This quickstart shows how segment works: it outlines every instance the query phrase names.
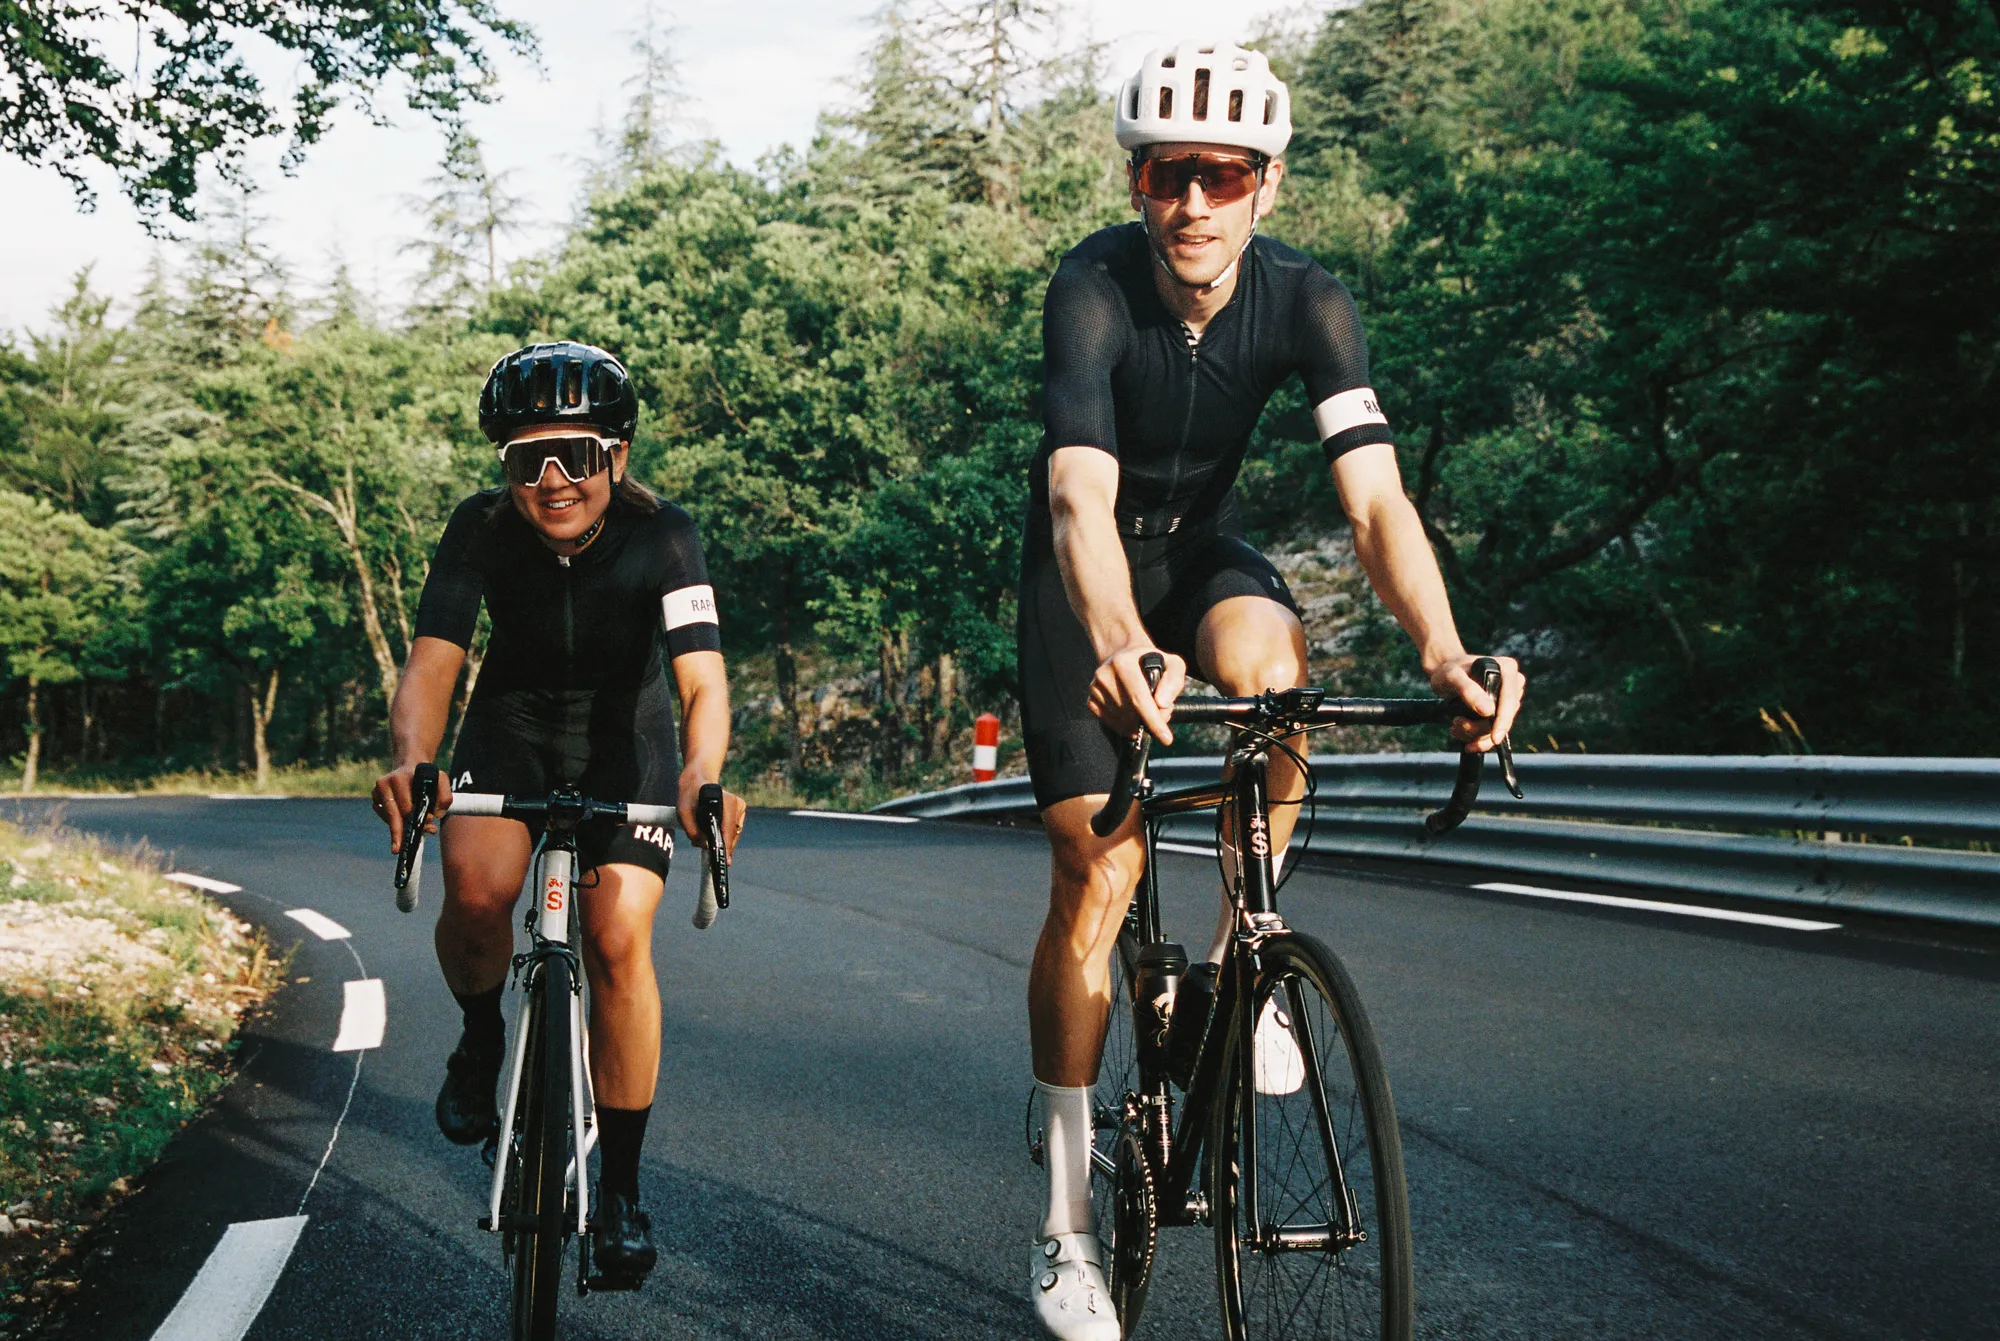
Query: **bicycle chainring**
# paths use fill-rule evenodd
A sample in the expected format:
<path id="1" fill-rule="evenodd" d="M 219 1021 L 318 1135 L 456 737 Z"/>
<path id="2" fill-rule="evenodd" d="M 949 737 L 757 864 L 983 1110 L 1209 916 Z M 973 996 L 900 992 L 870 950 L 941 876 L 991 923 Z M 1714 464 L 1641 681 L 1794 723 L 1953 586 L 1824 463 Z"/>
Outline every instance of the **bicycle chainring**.
<path id="1" fill-rule="evenodd" d="M 1142 1312 L 1157 1244 L 1158 1208 L 1153 1176 L 1139 1128 L 1130 1122 L 1123 1124 L 1113 1152 L 1116 1176 L 1113 1204 L 1112 1260 L 1109 1284 L 1125 1336 L 1132 1335 Z"/>

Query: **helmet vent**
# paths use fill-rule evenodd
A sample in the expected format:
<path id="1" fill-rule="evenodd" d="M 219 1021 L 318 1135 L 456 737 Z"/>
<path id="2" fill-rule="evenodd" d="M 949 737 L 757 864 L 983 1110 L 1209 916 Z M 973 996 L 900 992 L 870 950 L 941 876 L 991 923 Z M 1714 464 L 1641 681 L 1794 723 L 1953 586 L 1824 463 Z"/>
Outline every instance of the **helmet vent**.
<path id="1" fill-rule="evenodd" d="M 1171 120 L 1173 113 L 1173 89 L 1169 87 L 1162 87 L 1160 91 L 1158 116 L 1163 120 Z"/>
<path id="2" fill-rule="evenodd" d="M 555 408 L 556 372 L 552 362 L 539 362 L 533 368 L 530 379 L 528 394 L 531 409 L 538 411 L 549 411 Z"/>
<path id="3" fill-rule="evenodd" d="M 575 364 L 569 363 L 564 365 L 563 372 L 560 383 L 562 407 L 566 409 L 577 409 L 584 403 L 583 369 Z"/>
<path id="4" fill-rule="evenodd" d="M 1227 119 L 1232 122 L 1241 122 L 1243 109 L 1243 93 L 1241 89 L 1235 89 L 1229 94 Z"/>
<path id="5" fill-rule="evenodd" d="M 1277 109 L 1277 96 L 1275 92 L 1267 92 L 1264 100 L 1263 123 L 1269 125 L 1273 123 L 1276 117 Z"/>
<path id="6" fill-rule="evenodd" d="M 1206 121 L 1208 113 L 1211 73 L 1208 68 L 1199 68 L 1195 71 L 1191 113 L 1194 121 Z"/>
<path id="7" fill-rule="evenodd" d="M 1247 59 L 1242 57 L 1238 57 L 1233 60 L 1232 66 L 1235 71 L 1247 71 L 1249 67 L 1249 63 Z"/>
<path id="8" fill-rule="evenodd" d="M 1170 52 L 1160 62 L 1161 68 L 1166 69 L 1176 68 L 1176 56 Z"/>
<path id="9" fill-rule="evenodd" d="M 1141 92 L 1136 80 L 1131 90 L 1130 104 L 1127 115 L 1130 120 L 1137 120 L 1139 115 L 1139 108 Z"/>

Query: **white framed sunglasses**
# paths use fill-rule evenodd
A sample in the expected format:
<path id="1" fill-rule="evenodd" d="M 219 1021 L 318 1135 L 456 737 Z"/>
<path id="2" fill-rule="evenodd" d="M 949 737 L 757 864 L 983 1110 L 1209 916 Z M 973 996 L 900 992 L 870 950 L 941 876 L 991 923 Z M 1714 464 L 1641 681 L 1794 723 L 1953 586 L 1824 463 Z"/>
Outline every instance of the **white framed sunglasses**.
<path id="1" fill-rule="evenodd" d="M 578 484 L 609 468 L 616 448 L 621 445 L 621 439 L 584 433 L 514 440 L 500 447 L 498 452 L 508 483 L 531 487 L 541 479 L 549 463 L 553 461 L 569 483 Z"/>

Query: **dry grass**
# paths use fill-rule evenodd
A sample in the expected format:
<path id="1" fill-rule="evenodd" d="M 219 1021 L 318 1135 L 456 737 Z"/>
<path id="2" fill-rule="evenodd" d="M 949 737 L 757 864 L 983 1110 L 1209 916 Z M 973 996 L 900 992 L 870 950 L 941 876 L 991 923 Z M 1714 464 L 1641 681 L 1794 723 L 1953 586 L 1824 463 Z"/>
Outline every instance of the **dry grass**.
<path id="1" fill-rule="evenodd" d="M 145 850 L 118 852 L 86 837 L 59 830 L 26 831 L 0 823 L 0 1153 L 0 1337 L 16 1336 L 75 1283 L 67 1277 L 78 1239 L 226 1083 L 230 1053 L 240 1021 L 279 981 L 284 969 L 261 934 L 206 898 L 164 880 L 158 861 Z"/>

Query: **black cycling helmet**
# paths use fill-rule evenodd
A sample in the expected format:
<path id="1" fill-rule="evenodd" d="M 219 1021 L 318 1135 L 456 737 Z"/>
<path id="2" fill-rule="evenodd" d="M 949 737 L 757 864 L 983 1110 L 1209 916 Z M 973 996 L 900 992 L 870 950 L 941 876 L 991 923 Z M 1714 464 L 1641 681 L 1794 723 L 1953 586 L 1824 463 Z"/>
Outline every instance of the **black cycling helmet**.
<path id="1" fill-rule="evenodd" d="M 633 436 L 639 406 L 627 371 L 620 361 L 602 348 L 566 341 L 529 345 L 500 359 L 490 371 L 479 400 L 479 424 L 491 442 L 502 443 L 523 429 L 541 424 L 564 423 L 587 424 L 625 440 Z"/>

